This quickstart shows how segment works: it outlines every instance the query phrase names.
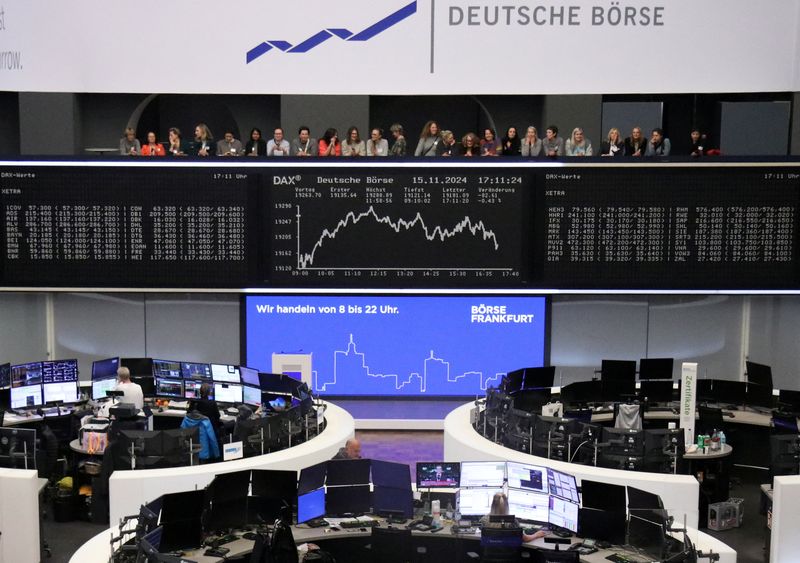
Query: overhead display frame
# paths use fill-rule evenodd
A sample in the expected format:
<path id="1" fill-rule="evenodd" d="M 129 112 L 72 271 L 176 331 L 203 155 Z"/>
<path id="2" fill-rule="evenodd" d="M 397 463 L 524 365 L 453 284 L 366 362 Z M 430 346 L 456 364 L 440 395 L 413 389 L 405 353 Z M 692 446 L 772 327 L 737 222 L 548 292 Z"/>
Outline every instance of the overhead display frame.
<path id="1" fill-rule="evenodd" d="M 0 284 L 3 288 L 168 289 L 245 291 L 338 290 L 573 291 L 798 291 L 798 206 L 800 202 L 800 166 L 796 163 L 636 163 L 620 166 L 599 162 L 575 163 L 520 161 L 496 162 L 313 162 L 247 163 L 129 160 L 80 162 L 0 162 Z"/>

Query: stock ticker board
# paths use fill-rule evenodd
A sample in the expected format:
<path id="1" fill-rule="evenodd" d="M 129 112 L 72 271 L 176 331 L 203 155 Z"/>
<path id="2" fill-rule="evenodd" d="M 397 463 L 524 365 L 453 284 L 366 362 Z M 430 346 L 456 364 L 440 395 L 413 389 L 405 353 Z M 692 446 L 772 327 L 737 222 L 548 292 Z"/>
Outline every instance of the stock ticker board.
<path id="1" fill-rule="evenodd" d="M 1 245 L 0 282 L 5 287 L 318 288 L 701 289 L 791 289 L 800 287 L 797 259 L 799 166 L 550 166 L 465 164 L 381 166 L 362 164 L 318 167 L 299 164 L 220 166 L 126 161 L 120 164 L 8 162 L 0 165 Z"/>

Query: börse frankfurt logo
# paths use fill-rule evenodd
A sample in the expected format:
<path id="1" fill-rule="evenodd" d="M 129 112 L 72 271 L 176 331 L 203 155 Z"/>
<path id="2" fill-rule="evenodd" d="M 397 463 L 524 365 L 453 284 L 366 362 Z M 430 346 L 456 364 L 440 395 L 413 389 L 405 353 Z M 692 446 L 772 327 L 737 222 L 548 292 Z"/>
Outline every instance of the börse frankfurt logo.
<path id="1" fill-rule="evenodd" d="M 355 34 L 344 28 L 328 28 L 323 30 L 294 46 L 289 42 L 281 40 L 273 40 L 263 42 L 247 52 L 245 62 L 250 63 L 274 48 L 290 53 L 305 53 L 332 37 L 336 36 L 345 41 L 366 41 L 412 15 L 416 12 L 418 2 L 414 1 L 386 17 L 371 25 L 360 32 Z"/>

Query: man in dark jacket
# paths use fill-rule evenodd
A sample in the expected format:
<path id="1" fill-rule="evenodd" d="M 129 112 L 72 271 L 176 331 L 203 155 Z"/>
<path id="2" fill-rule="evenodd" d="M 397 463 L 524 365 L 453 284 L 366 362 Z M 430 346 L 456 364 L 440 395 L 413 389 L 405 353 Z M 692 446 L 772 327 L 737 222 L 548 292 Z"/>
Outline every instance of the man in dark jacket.
<path id="1" fill-rule="evenodd" d="M 352 438 L 346 441 L 345 447 L 342 447 L 332 459 L 336 460 L 357 459 L 361 459 L 360 443 L 356 438 Z"/>

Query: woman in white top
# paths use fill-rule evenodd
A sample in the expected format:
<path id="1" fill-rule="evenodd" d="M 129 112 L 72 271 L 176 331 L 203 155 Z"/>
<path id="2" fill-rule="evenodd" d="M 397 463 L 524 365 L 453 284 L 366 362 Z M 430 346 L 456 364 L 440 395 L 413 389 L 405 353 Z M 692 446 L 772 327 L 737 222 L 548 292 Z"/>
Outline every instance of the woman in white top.
<path id="1" fill-rule="evenodd" d="M 346 139 L 342 144 L 342 156 L 352 156 L 354 157 L 366 155 L 366 147 L 364 141 L 360 139 L 359 131 L 356 126 L 351 126 L 348 130 Z"/>
<path id="2" fill-rule="evenodd" d="M 382 138 L 383 130 L 379 128 L 373 128 L 371 132 L 371 136 L 369 140 L 367 140 L 366 147 L 366 156 L 377 156 L 382 157 L 388 155 L 388 142 L 386 139 Z"/>
<path id="3" fill-rule="evenodd" d="M 590 140 L 584 138 L 584 131 L 580 128 L 577 127 L 573 129 L 571 137 L 565 142 L 565 156 L 572 157 L 578 157 L 593 156 L 593 151 Z"/>
<path id="4" fill-rule="evenodd" d="M 521 140 L 521 157 L 531 157 L 533 158 L 542 156 L 542 140 L 538 136 L 537 128 L 533 126 L 528 126 L 525 137 Z"/>

